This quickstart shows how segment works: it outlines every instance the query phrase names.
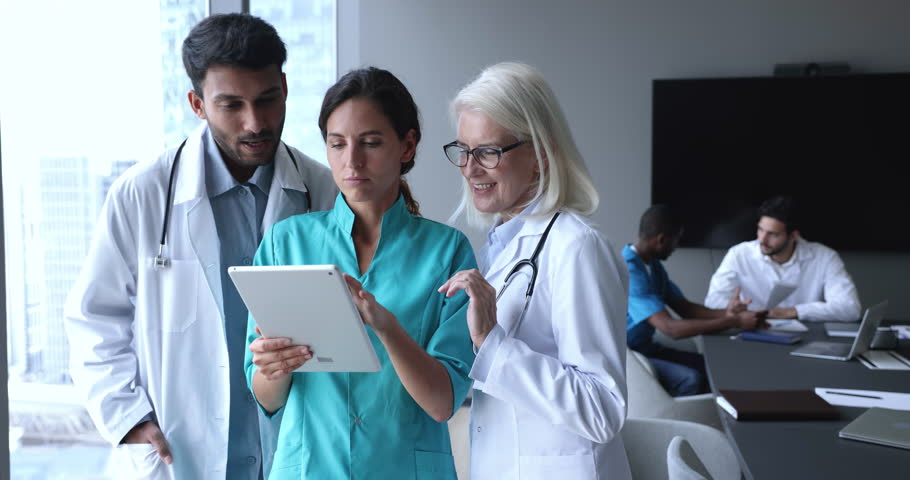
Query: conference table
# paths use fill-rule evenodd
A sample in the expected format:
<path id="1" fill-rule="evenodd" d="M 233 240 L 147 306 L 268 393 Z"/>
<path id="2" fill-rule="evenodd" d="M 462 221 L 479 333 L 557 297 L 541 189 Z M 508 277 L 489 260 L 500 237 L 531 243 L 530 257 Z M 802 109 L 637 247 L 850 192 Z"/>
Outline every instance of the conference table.
<path id="1" fill-rule="evenodd" d="M 837 432 L 867 409 L 854 407 L 837 407 L 841 417 L 836 420 L 798 421 L 738 421 L 718 407 L 723 427 L 737 454 L 746 478 L 753 479 L 910 479 L 910 450 L 889 447 L 839 438 Z M 792 345 L 785 345 L 742 340 L 727 333 L 702 336 L 702 347 L 713 393 L 721 390 L 792 390 L 825 387 L 874 390 L 910 393 L 910 371 L 870 370 L 856 360 L 840 361 L 789 356 L 790 351 L 812 340 L 842 341 L 848 343 L 854 339 L 827 337 L 822 324 L 805 322 L 810 331 L 801 333 L 802 342 Z M 902 340 L 899 350 L 910 359 L 910 345 Z"/>

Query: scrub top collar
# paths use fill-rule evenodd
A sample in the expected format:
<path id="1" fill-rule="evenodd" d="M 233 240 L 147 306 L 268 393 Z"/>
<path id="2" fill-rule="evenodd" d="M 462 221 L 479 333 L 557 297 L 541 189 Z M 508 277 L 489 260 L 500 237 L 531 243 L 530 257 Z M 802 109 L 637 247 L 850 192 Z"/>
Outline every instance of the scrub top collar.
<path id="1" fill-rule="evenodd" d="M 396 231 L 405 226 L 410 219 L 411 215 L 406 206 L 403 195 L 399 194 L 398 199 L 383 215 L 381 227 L 381 232 L 390 231 Z M 350 234 L 353 230 L 355 215 L 347 203 L 342 193 L 338 193 L 332 213 L 333 219 L 342 230 Z"/>

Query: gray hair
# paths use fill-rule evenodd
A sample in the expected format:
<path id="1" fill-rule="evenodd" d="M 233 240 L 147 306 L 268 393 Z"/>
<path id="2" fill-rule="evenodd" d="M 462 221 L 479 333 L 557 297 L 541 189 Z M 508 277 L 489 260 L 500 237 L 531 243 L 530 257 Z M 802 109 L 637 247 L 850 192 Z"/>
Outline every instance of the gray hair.
<path id="1" fill-rule="evenodd" d="M 466 111 L 481 112 L 511 133 L 520 141 L 528 141 L 533 145 L 540 175 L 533 198 L 525 205 L 540 200 L 535 216 L 549 216 L 558 210 L 566 210 L 588 215 L 595 211 L 599 202 L 599 196 L 571 133 L 564 115 L 554 93 L 538 70 L 526 64 L 511 62 L 503 62 L 488 67 L 475 79 L 459 91 L 451 103 L 450 112 L 456 124 L 461 113 Z M 464 213 L 469 224 L 483 228 L 489 227 L 497 215 L 480 212 L 474 207 L 470 185 L 465 179 L 461 201 L 451 220 Z"/>

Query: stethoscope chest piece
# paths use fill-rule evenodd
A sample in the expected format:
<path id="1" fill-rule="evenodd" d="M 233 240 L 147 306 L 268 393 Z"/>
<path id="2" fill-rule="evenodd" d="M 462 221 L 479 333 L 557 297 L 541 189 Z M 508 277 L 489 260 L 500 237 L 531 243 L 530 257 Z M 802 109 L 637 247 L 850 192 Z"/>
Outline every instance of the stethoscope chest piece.
<path id="1" fill-rule="evenodd" d="M 178 148 L 175 154 L 170 170 L 167 193 L 164 202 L 164 215 L 161 228 L 161 232 L 158 253 L 153 259 L 153 269 L 157 271 L 162 271 L 170 267 L 170 261 L 165 254 L 165 248 L 167 244 L 167 235 L 169 222 L 171 211 L 171 201 L 178 164 L 180 160 L 182 151 L 187 141 L 186 138 Z M 309 191 L 304 181 L 306 208 L 308 214 L 311 210 L 311 199 Z M 288 154 L 296 169 L 297 167 L 297 161 L 295 156 L 289 147 L 285 145 Z"/>
<path id="2" fill-rule="evenodd" d="M 158 253 L 153 259 L 153 270 L 164 270 L 170 266 L 170 262 L 168 258 L 164 254 L 164 244 L 160 244 Z"/>

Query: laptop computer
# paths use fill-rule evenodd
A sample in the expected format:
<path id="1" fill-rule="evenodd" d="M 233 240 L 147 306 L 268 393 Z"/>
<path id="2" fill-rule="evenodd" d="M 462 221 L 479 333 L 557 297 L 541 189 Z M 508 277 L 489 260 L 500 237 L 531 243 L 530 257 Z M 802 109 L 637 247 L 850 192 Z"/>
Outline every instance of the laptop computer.
<path id="1" fill-rule="evenodd" d="M 834 360 L 846 361 L 868 350 L 877 329 L 883 318 L 889 302 L 885 301 L 866 309 L 857 334 L 852 344 L 821 341 L 814 341 L 807 344 L 790 352 L 791 355 Z"/>
<path id="2" fill-rule="evenodd" d="M 859 329 L 859 322 L 825 322 L 824 327 L 827 335 L 835 337 L 844 337 L 855 338 Z"/>
<path id="3" fill-rule="evenodd" d="M 889 409 L 873 407 L 869 409 L 839 431 L 839 437 L 848 439 L 861 441 L 899 448 L 910 449 L 910 411 Z"/>

